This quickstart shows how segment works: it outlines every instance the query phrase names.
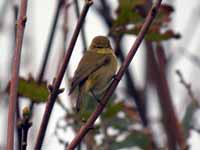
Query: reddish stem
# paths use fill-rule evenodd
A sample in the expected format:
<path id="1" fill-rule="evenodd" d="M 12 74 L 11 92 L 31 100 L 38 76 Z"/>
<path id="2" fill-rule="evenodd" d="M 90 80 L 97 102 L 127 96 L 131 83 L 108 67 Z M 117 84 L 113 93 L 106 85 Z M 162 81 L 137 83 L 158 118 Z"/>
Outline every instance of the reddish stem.
<path id="1" fill-rule="evenodd" d="M 166 131 L 166 132 L 170 132 L 167 134 L 171 134 L 169 140 L 174 142 L 176 141 L 179 146 L 179 147 L 181 150 L 185 150 L 187 146 L 185 137 L 182 126 L 181 125 L 176 115 L 173 105 L 172 99 L 170 93 L 169 88 L 166 77 L 165 72 L 165 59 L 164 48 L 160 45 L 158 45 L 157 50 L 155 52 L 159 63 L 155 64 L 155 69 L 156 79 L 158 80 L 155 80 L 157 87 L 158 93 L 160 100 L 161 107 L 163 112 L 163 120 L 165 125 Z"/>
<path id="2" fill-rule="evenodd" d="M 9 105 L 8 120 L 7 139 L 7 150 L 13 150 L 14 140 L 14 129 L 15 117 L 16 105 L 17 95 L 17 91 L 19 76 L 20 61 L 21 55 L 21 51 L 23 39 L 24 31 L 26 20 L 27 1 L 28 0 L 21 0 L 20 10 L 19 14 L 19 18 L 17 22 L 17 27 L 16 40 L 16 44 L 14 52 L 12 67 L 12 73 L 10 89 Z"/>

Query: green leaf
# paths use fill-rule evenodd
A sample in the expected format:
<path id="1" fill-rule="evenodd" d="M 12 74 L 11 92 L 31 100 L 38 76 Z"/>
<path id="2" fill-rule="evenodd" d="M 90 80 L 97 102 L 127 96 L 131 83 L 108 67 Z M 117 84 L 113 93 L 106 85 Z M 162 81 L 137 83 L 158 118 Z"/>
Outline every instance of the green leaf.
<path id="1" fill-rule="evenodd" d="M 191 102 L 188 106 L 182 122 L 185 133 L 185 134 L 188 138 L 189 134 L 189 132 L 191 128 L 192 124 L 192 120 L 194 112 L 195 112 L 198 107 L 199 106 L 195 103 Z"/>
<path id="2" fill-rule="evenodd" d="M 93 112 L 94 112 L 98 103 L 96 99 L 93 96 L 89 94 L 85 94 L 83 97 L 81 106 L 79 114 L 83 120 L 87 120 L 92 113 Z M 119 104 L 116 106 L 115 107 L 116 108 L 111 107 L 113 108 L 110 109 L 115 112 L 110 112 L 109 109 L 111 108 L 108 108 L 107 110 L 109 114 L 107 115 L 113 115 L 111 114 L 115 113 L 116 110 L 113 109 L 117 109 L 116 107 L 120 107 L 119 106 Z M 113 96 L 110 98 L 109 102 L 112 103 L 116 97 L 116 96 L 114 93 Z M 99 98 L 97 99 L 101 100 L 102 95 L 97 96 L 96 94 L 96 98 Z M 105 107 L 109 107 L 111 105 L 108 105 Z"/>
<path id="3" fill-rule="evenodd" d="M 150 144 L 150 142 L 148 136 L 141 132 L 137 132 L 137 131 L 133 133 L 132 133 L 126 137 L 123 141 L 118 142 L 116 141 L 112 143 L 110 147 L 112 149 L 110 150 L 115 150 L 125 148 L 131 148 L 136 146 L 142 149 L 147 150 Z"/>
<path id="4" fill-rule="evenodd" d="M 84 95 L 82 101 L 80 110 L 79 114 L 83 121 L 84 120 L 86 121 L 94 110 L 95 110 L 96 106 L 96 102 L 97 103 L 95 99 L 91 96 L 89 94 L 85 94 L 87 95 Z"/>
<path id="5" fill-rule="evenodd" d="M 23 97 L 27 97 L 28 98 L 32 101 L 36 103 L 45 102 L 47 101 L 47 96 L 48 98 L 49 93 L 48 89 L 46 85 L 46 82 L 43 82 L 39 84 L 38 84 L 31 76 L 28 80 L 21 77 L 19 79 L 18 87 L 17 91 L 19 96 Z M 9 92 L 10 83 L 9 83 L 6 89 L 6 92 Z"/>
<path id="6" fill-rule="evenodd" d="M 160 23 L 164 24 L 165 23 L 169 23 L 171 20 L 170 16 L 172 16 L 170 15 L 174 12 L 174 8 L 170 5 L 166 4 L 162 4 L 159 9 L 159 12 L 156 17 L 154 21 L 154 23 L 157 22 L 155 23 Z"/>
<path id="7" fill-rule="evenodd" d="M 141 28 L 145 18 L 145 14 L 144 10 L 145 10 L 147 5 L 146 0 L 119 0 L 119 7 L 117 11 L 117 18 L 113 21 L 113 25 L 110 31 L 110 34 L 115 35 L 121 35 L 126 34 L 137 35 L 139 32 Z M 147 40 L 152 41 L 161 41 L 168 40 L 174 38 L 180 38 L 180 35 L 171 30 L 168 25 L 171 20 L 171 15 L 173 11 L 174 13 L 174 8 L 170 5 L 166 4 L 162 4 L 159 9 L 159 12 L 149 30 L 145 37 Z M 161 29 L 165 29 L 164 31 Z M 132 28 L 129 27 L 132 26 Z"/>
<path id="8" fill-rule="evenodd" d="M 122 118 L 116 117 L 108 121 L 108 125 L 112 127 L 121 131 L 127 131 L 128 127 L 134 123 L 130 121 L 129 118 Z"/>
<path id="9" fill-rule="evenodd" d="M 116 115 L 120 110 L 121 112 L 121 110 L 123 106 L 121 102 L 119 103 L 114 103 L 116 104 L 111 103 L 107 106 L 106 110 L 103 114 L 102 117 L 106 119 L 112 118 L 112 117 L 116 116 Z"/>
<path id="10" fill-rule="evenodd" d="M 19 79 L 18 90 L 18 94 L 21 96 L 29 98 L 32 101 L 38 103 L 42 102 L 46 102 L 47 100 L 47 98 L 49 94 L 49 92 L 46 85 L 46 82 L 44 82 L 39 84 L 32 78 L 28 79 L 30 80 L 23 79 L 25 78 L 21 78 Z"/>
<path id="11" fill-rule="evenodd" d="M 151 26 L 149 30 L 145 36 L 145 40 L 146 39 L 150 41 L 161 41 L 168 40 L 173 38 L 177 38 L 176 39 L 180 38 L 180 35 L 178 33 L 174 33 L 174 31 L 172 30 L 168 30 L 161 32 L 160 31 L 160 27 L 161 26 L 153 24 L 155 25 Z M 129 29 L 125 27 L 114 28 L 113 27 L 112 32 L 114 35 L 127 34 L 132 34 L 137 35 L 139 32 L 142 26 L 142 24 L 137 24 L 137 25 L 130 29 Z"/>
<path id="12" fill-rule="evenodd" d="M 143 21 L 143 17 L 136 11 L 133 9 L 137 6 L 140 6 L 144 4 L 145 2 L 145 0 L 119 0 L 119 7 L 117 11 L 118 13 L 118 17 L 117 15 L 116 21 L 115 19 L 113 23 L 114 25 L 114 26 L 127 24 L 128 23 L 134 23 Z"/>

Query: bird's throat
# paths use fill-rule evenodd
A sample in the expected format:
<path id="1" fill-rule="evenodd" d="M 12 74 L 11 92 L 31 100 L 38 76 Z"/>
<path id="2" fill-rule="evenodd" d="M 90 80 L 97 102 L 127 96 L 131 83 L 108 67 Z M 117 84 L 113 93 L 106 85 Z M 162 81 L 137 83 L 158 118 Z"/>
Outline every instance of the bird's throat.
<path id="1" fill-rule="evenodd" d="M 99 48 L 101 49 L 97 49 L 95 52 L 99 54 L 112 54 L 112 52 L 113 54 L 112 49 L 104 48 Z"/>

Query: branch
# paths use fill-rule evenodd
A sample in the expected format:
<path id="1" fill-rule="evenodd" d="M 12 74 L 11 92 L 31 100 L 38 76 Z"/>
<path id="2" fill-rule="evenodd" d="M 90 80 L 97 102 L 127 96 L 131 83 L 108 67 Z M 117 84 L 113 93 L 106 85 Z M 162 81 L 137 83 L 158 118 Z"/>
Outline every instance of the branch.
<path id="1" fill-rule="evenodd" d="M 168 141 L 168 148 L 172 150 L 177 149 L 176 146 L 177 142 L 179 145 L 181 150 L 182 150 L 187 146 L 186 144 L 185 137 L 183 132 L 182 127 L 178 120 L 178 119 L 176 116 L 171 97 L 168 85 L 165 74 L 165 64 L 164 59 L 165 61 L 164 55 L 161 55 L 160 51 L 159 53 L 160 47 L 157 48 L 156 55 L 158 60 L 158 64 L 156 61 L 153 51 L 152 43 L 150 42 L 146 42 L 147 47 L 149 54 L 150 59 L 151 57 L 151 74 L 153 78 L 154 83 L 157 89 L 158 95 L 163 117 L 164 127 L 165 128 Z"/>
<path id="2" fill-rule="evenodd" d="M 18 145 L 17 146 L 19 150 L 21 147 L 21 140 L 22 134 L 21 127 L 20 129 L 17 125 L 19 120 L 21 120 L 20 113 L 20 109 L 19 96 L 17 96 L 16 101 L 16 127 L 17 139 L 17 143 Z M 13 8 L 14 19 L 13 22 L 14 20 L 13 24 L 14 30 L 13 47 L 13 51 L 15 47 L 16 37 L 16 33 L 17 29 L 16 24 L 18 13 L 18 9 L 19 9 L 17 4 L 14 4 L 12 8 Z"/>
<path id="3" fill-rule="evenodd" d="M 89 9 L 93 2 L 92 0 L 86 0 L 85 4 L 80 17 L 78 20 L 76 27 L 71 40 L 69 46 L 65 55 L 59 71 L 56 78 L 55 77 L 55 82 L 53 82 L 52 89 L 53 87 L 52 91 L 49 96 L 48 99 L 43 117 L 41 125 L 39 131 L 36 141 L 35 148 L 35 150 L 40 150 L 42 145 L 46 130 L 51 113 L 57 97 L 59 93 L 60 92 L 61 92 L 59 88 L 63 78 L 71 56 L 79 33 L 82 26 L 87 13 Z"/>
<path id="4" fill-rule="evenodd" d="M 80 143 L 83 138 L 87 133 L 90 129 L 92 129 L 94 123 L 100 114 L 101 114 L 109 99 L 112 95 L 117 86 L 123 75 L 127 69 L 137 50 L 149 28 L 152 22 L 156 15 L 158 10 L 161 3 L 161 0 L 158 0 L 157 3 L 154 4 L 150 10 L 140 31 L 137 38 L 128 54 L 128 55 L 120 68 L 115 78 L 104 95 L 103 96 L 101 100 L 101 104 L 98 104 L 96 110 L 89 118 L 84 126 L 82 126 L 77 134 L 70 144 L 68 145 L 67 150 L 72 150 Z"/>
<path id="5" fill-rule="evenodd" d="M 160 84 L 160 80 L 161 80 L 158 76 L 158 71 L 156 67 L 157 67 L 156 61 L 153 51 L 153 46 L 151 42 L 147 41 L 146 40 L 146 44 L 147 48 L 146 46 L 147 51 L 148 63 L 147 70 L 148 68 L 148 79 L 150 76 L 150 81 L 147 82 L 150 82 L 156 86 L 157 90 L 159 90 L 158 84 Z M 167 123 L 169 122 L 165 121 L 163 123 L 166 133 L 167 139 L 168 144 L 167 144 L 169 149 L 172 150 L 176 150 L 176 140 L 174 140 L 174 137 L 172 132 L 168 127 Z M 163 114 L 163 118 L 169 118 L 164 116 L 166 112 L 165 112 L 163 108 L 164 107 L 164 103 L 163 105 L 160 99 L 159 103 L 160 101 L 161 109 Z M 156 91 L 158 92 L 159 95 L 160 93 L 160 91 Z M 162 99 L 161 97 L 158 98 Z"/>
<path id="6" fill-rule="evenodd" d="M 38 76 L 37 79 L 38 84 L 39 84 L 42 82 L 45 72 L 45 68 L 46 70 L 47 63 L 51 50 L 51 48 L 53 43 L 53 39 L 55 35 L 55 32 L 58 21 L 60 15 L 59 15 L 64 2 L 64 0 L 59 0 L 57 6 L 55 14 L 53 21 L 53 22 L 50 32 L 51 30 L 50 34 L 47 44 L 44 57 L 40 71 Z M 31 113 L 30 117 L 31 119 L 32 115 L 34 107 L 34 103 L 32 102 L 31 101 L 30 108 Z"/>
<path id="7" fill-rule="evenodd" d="M 145 99 L 141 96 L 140 92 L 135 86 L 134 81 L 131 74 L 130 69 L 130 68 L 126 70 L 125 75 L 126 78 L 125 79 L 127 87 L 128 93 L 133 99 L 136 105 L 138 113 L 139 113 L 143 126 L 146 127 L 148 126 L 148 121 L 146 113 L 146 106 Z M 122 63 L 123 62 L 125 61 L 123 52 L 121 48 L 121 44 L 120 43 L 121 39 L 117 37 L 112 37 L 117 40 L 115 40 L 116 45 L 116 49 L 115 49 L 118 54 L 119 54 L 119 57 Z"/>
<path id="8" fill-rule="evenodd" d="M 192 90 L 192 86 L 191 83 L 187 83 L 184 78 L 183 75 L 180 70 L 176 70 L 176 73 L 180 79 L 180 83 L 184 86 L 187 91 L 190 98 L 191 98 L 192 102 L 198 106 L 199 106 L 198 101 L 194 94 Z"/>
<path id="9" fill-rule="evenodd" d="M 26 20 L 27 1 L 28 0 L 21 0 L 20 12 L 19 13 L 19 18 L 17 22 L 17 27 L 16 40 L 16 44 L 14 52 L 12 67 L 12 75 L 10 89 L 9 105 L 8 118 L 7 138 L 7 150 L 13 150 L 14 140 L 14 129 L 15 117 L 16 105 L 17 95 L 17 91 L 19 76 L 20 61 L 22 44 L 23 40 L 24 31 Z"/>
<path id="10" fill-rule="evenodd" d="M 53 42 L 53 40 L 55 33 L 56 28 L 60 14 L 61 8 L 63 6 L 64 0 L 59 0 L 57 6 L 56 11 L 53 22 L 52 26 L 50 32 L 51 30 L 50 34 L 47 44 L 45 52 L 44 61 L 43 59 L 41 70 L 40 68 L 40 72 L 37 81 L 38 79 L 38 83 L 40 83 L 42 80 L 44 76 L 45 71 L 47 64 L 47 60 L 48 60 L 51 49 Z"/>
<path id="11" fill-rule="evenodd" d="M 83 51 L 86 51 L 87 47 L 86 37 L 84 25 L 83 25 L 81 29 L 81 35 L 83 46 Z M 75 6 L 75 10 L 77 18 L 79 18 L 80 14 L 80 10 L 78 0 L 74 0 Z"/>

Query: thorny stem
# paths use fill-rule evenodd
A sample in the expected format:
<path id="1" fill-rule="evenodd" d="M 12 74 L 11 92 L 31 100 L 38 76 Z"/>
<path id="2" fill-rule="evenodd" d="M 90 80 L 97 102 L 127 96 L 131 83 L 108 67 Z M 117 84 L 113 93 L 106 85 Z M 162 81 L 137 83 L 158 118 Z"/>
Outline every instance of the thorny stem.
<path id="1" fill-rule="evenodd" d="M 137 50 L 149 28 L 152 22 L 156 15 L 162 0 L 158 0 L 152 7 L 149 12 L 141 29 L 131 49 L 128 54 L 128 55 L 120 68 L 115 78 L 111 84 L 108 89 L 105 93 L 101 100 L 101 104 L 98 104 L 96 109 L 95 111 L 89 118 L 84 126 L 82 126 L 78 132 L 75 137 L 69 145 L 68 144 L 67 150 L 72 150 L 80 143 L 83 138 L 87 133 L 93 126 L 94 123 L 100 114 L 101 114 L 109 99 L 112 95 L 122 77 L 129 65 L 134 56 L 137 51 Z"/>
<path id="2" fill-rule="evenodd" d="M 14 140 L 14 129 L 15 117 L 16 105 L 17 95 L 17 91 L 19 76 L 19 71 L 20 63 L 21 51 L 23 39 L 24 32 L 26 20 L 27 1 L 28 0 L 21 0 L 20 10 L 19 14 L 19 18 L 17 24 L 16 43 L 15 49 L 14 52 L 12 67 L 12 73 L 10 89 L 9 105 L 8 118 L 7 138 L 7 150 L 13 150 Z"/>
<path id="3" fill-rule="evenodd" d="M 86 36 L 84 25 L 83 25 L 81 29 L 81 35 L 83 46 L 83 51 L 86 51 L 87 47 Z M 78 0 L 74 0 L 75 6 L 75 10 L 77 18 L 79 18 L 80 14 L 80 10 Z"/>
<path id="4" fill-rule="evenodd" d="M 78 20 L 76 27 L 71 40 L 63 61 L 54 83 L 53 82 L 52 88 L 53 86 L 53 90 L 49 95 L 45 110 L 42 121 L 39 131 L 36 141 L 35 148 L 35 150 L 40 150 L 42 145 L 45 134 L 50 116 L 55 102 L 60 90 L 59 88 L 64 75 L 66 69 L 68 65 L 74 47 L 79 33 L 85 19 L 87 13 L 89 9 L 93 2 L 92 0 L 87 0 L 85 3 L 85 4 L 79 19 Z"/>

